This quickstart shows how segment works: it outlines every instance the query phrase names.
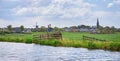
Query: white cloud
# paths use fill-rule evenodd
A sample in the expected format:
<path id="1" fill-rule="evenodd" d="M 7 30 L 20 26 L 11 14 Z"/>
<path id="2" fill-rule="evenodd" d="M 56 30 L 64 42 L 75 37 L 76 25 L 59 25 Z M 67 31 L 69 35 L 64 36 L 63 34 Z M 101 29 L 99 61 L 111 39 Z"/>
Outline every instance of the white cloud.
<path id="1" fill-rule="evenodd" d="M 112 2 L 110 3 L 108 3 L 107 8 L 109 8 L 115 5 L 116 5 L 120 6 L 120 0 L 112 0 Z"/>
<path id="2" fill-rule="evenodd" d="M 114 2 L 115 4 L 120 5 L 120 0 L 113 0 L 113 4 Z"/>
<path id="3" fill-rule="evenodd" d="M 14 14 L 16 15 L 21 15 L 26 13 L 32 9 L 29 10 L 29 8 L 21 7 L 23 8 L 15 8 L 11 10 L 16 13 Z"/>
<path id="4" fill-rule="evenodd" d="M 109 8 L 113 6 L 115 4 L 113 3 L 109 3 L 107 7 Z"/>
<path id="5" fill-rule="evenodd" d="M 0 19 L 0 27 L 7 27 L 8 25 L 12 25 L 12 27 L 19 27 L 20 25 L 24 25 L 26 27 L 35 27 L 36 22 L 38 22 L 38 23 L 40 26 L 45 25 L 50 23 L 46 20 L 45 19 L 44 17 L 37 16 L 35 17 L 26 17 L 21 19 L 17 19 L 17 21 L 6 20 L 4 19 Z"/>
<path id="6" fill-rule="evenodd" d="M 15 15 L 12 15 L 16 17 L 19 16 L 24 16 L 19 19 L 13 19 L 17 21 L 4 20 L 0 20 L 0 23 L 4 24 L 2 25 L 8 24 L 6 25 L 11 24 L 13 24 L 13 26 L 17 26 L 24 25 L 27 27 L 33 27 L 33 24 L 34 26 L 37 21 L 38 23 L 38 25 L 43 26 L 47 26 L 47 24 L 52 24 L 54 26 L 62 27 L 66 26 L 77 25 L 83 24 L 88 25 L 92 25 L 96 24 L 96 19 L 97 17 L 101 19 L 101 21 L 106 22 L 102 24 L 105 25 L 110 25 L 109 23 L 120 18 L 120 13 L 119 11 L 115 13 L 116 12 L 112 13 L 114 12 L 109 12 L 102 10 L 104 11 L 94 11 L 91 9 L 96 7 L 96 5 L 95 4 L 87 3 L 89 2 L 84 2 L 84 0 L 49 0 L 50 1 L 47 5 L 46 1 L 49 1 L 47 0 L 25 0 L 25 3 L 24 1 L 24 0 L 20 0 L 18 1 L 24 2 L 24 4 L 28 1 L 29 1 L 29 4 L 26 6 L 21 6 L 22 4 L 12 9 L 12 13 Z M 115 5 L 115 2 L 113 2 L 108 4 L 108 8 L 113 7 L 111 6 Z M 46 3 L 43 5 L 41 4 Z M 102 0 L 105 1 L 107 0 Z M 28 16 L 31 15 L 33 16 Z M 112 19 L 110 18 L 113 17 Z M 116 17 L 117 19 L 115 19 Z"/>
<path id="7" fill-rule="evenodd" d="M 93 16 L 92 14 L 88 20 L 88 23 L 91 24 L 92 24 L 92 23 L 96 25 L 96 17 L 97 18 L 99 18 L 100 24 L 103 26 L 114 26 L 119 27 L 119 22 L 120 14 L 119 10 L 118 12 L 111 12 L 107 11 L 109 12 L 103 11 L 95 11 L 94 13 L 93 11 Z M 95 23 L 93 23 L 94 21 Z M 87 19 L 86 18 L 86 20 L 87 20 Z"/>
<path id="8" fill-rule="evenodd" d="M 91 8 L 95 6 L 95 5 L 88 3 L 84 2 L 81 0 L 52 0 L 52 2 L 47 6 L 41 6 L 43 7 L 37 5 L 41 3 L 39 2 L 41 1 L 35 0 L 35 2 L 31 3 L 30 6 L 26 7 L 18 7 L 13 9 L 12 11 L 17 15 L 23 15 L 27 14 L 36 15 L 36 14 L 44 16 L 45 15 L 46 16 L 50 15 L 54 16 L 59 15 L 64 15 L 61 17 L 65 17 L 64 16 L 69 18 L 70 17 L 75 17 L 82 16 L 86 15 L 86 14 Z M 67 7 L 63 6 L 67 4 L 66 3 L 71 6 Z M 75 7 L 76 6 L 78 7 Z"/>
<path id="9" fill-rule="evenodd" d="M 114 5 L 120 5 L 120 0 L 114 0 L 110 3 L 108 3 L 107 7 L 109 8 L 113 6 Z"/>

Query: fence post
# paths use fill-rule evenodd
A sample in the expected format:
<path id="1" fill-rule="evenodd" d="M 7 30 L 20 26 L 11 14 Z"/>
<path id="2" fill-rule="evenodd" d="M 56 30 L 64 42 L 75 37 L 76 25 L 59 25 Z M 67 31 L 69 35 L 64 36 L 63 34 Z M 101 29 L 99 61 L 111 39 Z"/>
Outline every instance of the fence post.
<path id="1" fill-rule="evenodd" d="M 84 39 L 84 34 L 83 36 L 83 41 Z"/>
<path id="2" fill-rule="evenodd" d="M 47 33 L 47 34 L 35 35 L 33 35 L 33 37 L 34 41 L 32 42 L 35 42 L 40 39 L 40 40 L 44 39 L 48 39 L 52 38 L 62 40 L 62 34 L 60 33 L 50 33 L 52 34 Z"/>
<path id="3" fill-rule="evenodd" d="M 87 40 L 94 41 L 105 41 L 107 40 L 102 40 L 92 37 L 84 36 L 83 34 L 83 40 Z"/>
<path id="4" fill-rule="evenodd" d="M 60 37 L 62 41 L 62 34 L 60 32 Z"/>

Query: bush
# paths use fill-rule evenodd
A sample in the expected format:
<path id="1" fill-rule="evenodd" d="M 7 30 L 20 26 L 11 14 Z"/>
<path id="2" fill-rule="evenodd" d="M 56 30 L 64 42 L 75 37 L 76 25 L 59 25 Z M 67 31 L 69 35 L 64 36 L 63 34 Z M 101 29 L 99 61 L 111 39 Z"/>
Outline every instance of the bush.
<path id="1" fill-rule="evenodd" d="M 23 41 L 26 43 L 32 43 L 32 39 L 28 39 L 28 38 Z"/>
<path id="2" fill-rule="evenodd" d="M 111 42 L 110 44 L 110 48 L 108 49 L 113 50 L 120 51 L 120 43 L 118 42 L 119 43 L 113 42 Z"/>

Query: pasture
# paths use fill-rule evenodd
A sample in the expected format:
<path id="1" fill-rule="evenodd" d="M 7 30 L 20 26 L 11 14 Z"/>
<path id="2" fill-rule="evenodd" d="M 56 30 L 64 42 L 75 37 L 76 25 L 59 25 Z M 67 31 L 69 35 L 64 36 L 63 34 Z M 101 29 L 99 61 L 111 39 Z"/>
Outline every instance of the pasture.
<path id="1" fill-rule="evenodd" d="M 118 32 L 114 34 L 91 34 L 84 32 L 62 32 L 62 36 L 63 40 L 57 40 L 53 39 L 47 40 L 38 40 L 40 41 L 36 44 L 46 45 L 57 46 L 74 47 L 83 47 L 91 49 L 100 49 L 111 50 L 120 51 L 120 33 Z M 33 35 L 42 34 L 48 34 L 44 32 L 34 32 L 30 34 L 15 34 L 17 33 L 10 34 L 0 35 L 0 41 L 5 42 L 13 42 L 32 43 L 33 41 L 37 41 L 33 39 Z M 95 41 L 83 40 L 83 35 L 86 36 L 97 38 L 97 39 L 106 40 L 106 42 L 100 41 Z"/>
<path id="2" fill-rule="evenodd" d="M 116 42 L 120 42 L 120 32 L 118 32 L 114 34 L 92 34 L 85 32 L 63 32 L 62 35 L 63 33 L 63 37 L 64 39 L 73 40 L 78 40 L 79 41 L 84 39 L 82 39 L 83 35 L 86 36 L 97 38 L 103 40 L 112 41 Z"/>

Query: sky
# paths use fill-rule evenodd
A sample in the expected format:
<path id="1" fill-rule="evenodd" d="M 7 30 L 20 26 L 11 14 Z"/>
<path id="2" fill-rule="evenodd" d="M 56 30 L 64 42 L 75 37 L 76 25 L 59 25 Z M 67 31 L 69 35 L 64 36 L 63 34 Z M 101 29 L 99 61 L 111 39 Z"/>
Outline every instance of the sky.
<path id="1" fill-rule="evenodd" d="M 12 27 L 18 27 L 22 25 L 29 28 L 31 27 L 35 27 L 36 23 L 36 21 L 40 28 L 42 26 L 46 26 L 51 23 L 52 27 L 63 27 L 76 26 L 84 24 L 84 25 L 95 26 L 97 21 L 97 17 L 99 20 L 99 22 L 101 26 L 113 26 L 117 28 L 120 28 L 120 0 L 0 0 L 0 27 L 5 27 L 9 25 L 12 25 Z"/>

